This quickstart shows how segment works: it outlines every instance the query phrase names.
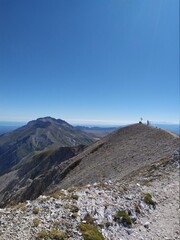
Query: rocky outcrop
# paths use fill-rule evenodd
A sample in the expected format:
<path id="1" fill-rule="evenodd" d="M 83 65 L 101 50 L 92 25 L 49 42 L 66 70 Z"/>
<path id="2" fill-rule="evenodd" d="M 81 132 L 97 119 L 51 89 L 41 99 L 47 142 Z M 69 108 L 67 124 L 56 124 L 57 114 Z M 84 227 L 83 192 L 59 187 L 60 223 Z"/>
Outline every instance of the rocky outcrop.
<path id="1" fill-rule="evenodd" d="M 179 158 L 176 153 L 173 158 L 163 159 L 133 174 L 129 178 L 118 181 L 110 181 L 96 183 L 79 188 L 71 188 L 57 192 L 53 192 L 48 196 L 41 196 L 37 199 L 33 201 L 28 201 L 10 208 L 0 209 L 0 239 L 4 240 L 9 239 L 16 240 L 21 239 L 25 240 L 36 239 L 52 239 L 58 239 L 81 240 L 85 239 L 85 231 L 86 227 L 91 230 L 88 234 L 97 234 L 98 238 L 87 238 L 89 239 L 122 240 L 147 240 L 178 239 L 179 235 L 179 224 L 178 213 L 179 201 L 177 192 L 179 188 Z"/>

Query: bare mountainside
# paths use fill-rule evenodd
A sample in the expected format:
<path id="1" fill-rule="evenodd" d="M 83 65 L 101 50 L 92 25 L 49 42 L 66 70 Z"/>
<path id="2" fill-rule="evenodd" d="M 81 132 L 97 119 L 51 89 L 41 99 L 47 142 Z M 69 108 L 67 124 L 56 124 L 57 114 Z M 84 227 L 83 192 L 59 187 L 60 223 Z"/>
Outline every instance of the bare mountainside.
<path id="1" fill-rule="evenodd" d="M 67 147 L 76 146 L 80 144 L 86 145 L 93 142 L 92 138 L 83 132 L 77 129 L 66 122 L 60 119 L 56 119 L 49 117 L 44 117 L 30 122 L 26 125 L 15 130 L 9 133 L 0 136 L 0 175 L 5 172 L 9 171 L 18 164 L 21 163 L 21 164 L 27 160 L 35 154 L 43 150 L 51 149 L 59 147 Z"/>
<path id="2" fill-rule="evenodd" d="M 169 158 L 178 147 L 179 145 L 179 137 L 176 135 L 157 128 L 152 127 L 141 124 L 135 124 L 119 129 L 111 134 L 90 146 L 77 156 L 70 160 L 69 166 L 65 169 L 63 173 L 59 173 L 53 178 L 59 179 L 59 187 L 64 188 L 72 186 L 79 186 L 95 182 L 104 181 L 107 179 L 120 179 L 133 171 L 157 161 L 165 158 Z"/>
<path id="3" fill-rule="evenodd" d="M 59 189 L 75 186 L 80 186 L 96 182 L 102 182 L 112 180 L 119 180 L 130 175 L 135 171 L 158 161 L 169 159 L 172 155 L 179 145 L 179 137 L 163 130 L 141 124 L 135 124 L 120 129 L 112 133 L 99 141 L 92 144 L 83 150 L 83 147 L 73 149 L 69 149 L 67 155 L 67 148 L 65 155 L 63 149 L 49 151 L 45 151 L 32 157 L 30 161 L 0 177 L 0 202 L 1 206 L 22 202 L 28 199 L 34 199 L 43 194 L 48 194 Z"/>

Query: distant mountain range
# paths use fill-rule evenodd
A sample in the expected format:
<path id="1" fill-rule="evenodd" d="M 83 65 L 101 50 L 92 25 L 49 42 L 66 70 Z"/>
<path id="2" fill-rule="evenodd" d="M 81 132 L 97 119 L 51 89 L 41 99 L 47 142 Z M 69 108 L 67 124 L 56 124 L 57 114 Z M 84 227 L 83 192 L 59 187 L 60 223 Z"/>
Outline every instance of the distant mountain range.
<path id="1" fill-rule="evenodd" d="M 100 140 L 93 143 L 93 139 L 86 134 L 70 125 L 62 120 L 57 120 L 50 118 L 42 118 L 31 122 L 25 126 L 9 134 L 4 135 L 0 139 L 0 149 L 9 149 L 9 153 L 5 151 L 4 154 L 5 158 L 0 153 L 1 165 L 0 188 L 0 207 L 10 204 L 14 204 L 29 199 L 34 199 L 40 195 L 55 191 L 62 188 L 67 188 L 71 186 L 80 186 L 91 183 L 98 182 L 104 182 L 107 180 L 112 180 L 121 179 L 142 168 L 162 159 L 170 159 L 175 150 L 179 148 L 179 136 L 160 129 L 142 124 L 136 124 L 121 128 L 107 135 Z M 21 155 L 19 162 L 13 161 L 15 157 Z M 10 158 L 8 157 L 11 152 L 14 157 Z M 90 144 L 87 148 L 84 144 Z M 5 169 L 6 173 L 2 174 Z"/>
<path id="2" fill-rule="evenodd" d="M 43 151 L 51 149 L 55 149 L 61 147 L 70 147 L 80 145 L 80 144 L 87 145 L 93 142 L 93 139 L 83 132 L 77 129 L 66 122 L 62 120 L 49 117 L 45 117 L 34 120 L 30 122 L 26 125 L 19 128 L 13 131 L 0 136 L 0 175 L 5 172 L 9 171 L 16 166 L 23 164 L 35 155 Z"/>
<path id="3" fill-rule="evenodd" d="M 114 131 L 118 129 L 118 127 L 91 127 L 81 126 L 76 126 L 76 128 L 86 133 L 90 136 L 97 140 L 105 136 Z M 122 126 L 119 127 L 120 129 Z"/>

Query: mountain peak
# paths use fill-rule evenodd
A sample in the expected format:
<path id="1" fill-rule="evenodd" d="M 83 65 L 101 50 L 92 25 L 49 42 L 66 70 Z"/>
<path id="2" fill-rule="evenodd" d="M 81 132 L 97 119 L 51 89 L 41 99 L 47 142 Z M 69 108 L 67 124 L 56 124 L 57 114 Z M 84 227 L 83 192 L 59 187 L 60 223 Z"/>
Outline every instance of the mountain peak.
<path id="1" fill-rule="evenodd" d="M 61 119 L 56 119 L 49 116 L 47 116 L 45 117 L 38 118 L 35 120 L 31 120 L 33 121 L 28 122 L 28 125 L 33 125 L 37 123 L 49 123 L 54 124 L 52 123 L 57 124 L 64 124 L 70 126 L 72 126 L 65 121 Z"/>
<path id="2" fill-rule="evenodd" d="M 10 170 L 13 166 L 17 164 L 23 159 L 28 157 L 33 153 L 37 151 L 41 151 L 46 148 L 66 147 L 75 146 L 82 144 L 87 145 L 94 140 L 86 134 L 78 130 L 63 120 L 59 119 L 55 119 L 50 117 L 46 117 L 42 118 L 39 118 L 35 120 L 31 121 L 26 125 L 0 137 L 0 175 L 2 172 Z"/>

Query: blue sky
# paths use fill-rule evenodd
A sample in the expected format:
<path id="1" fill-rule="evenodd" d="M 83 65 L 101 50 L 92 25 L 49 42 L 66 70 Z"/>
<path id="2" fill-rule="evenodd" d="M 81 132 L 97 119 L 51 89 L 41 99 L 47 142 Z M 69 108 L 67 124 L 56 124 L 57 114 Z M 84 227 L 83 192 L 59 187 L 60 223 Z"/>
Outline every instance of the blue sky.
<path id="1" fill-rule="evenodd" d="M 0 0 L 0 121 L 26 121 L 40 117 L 47 116 L 64 119 L 72 123 L 93 123 L 116 124 L 134 122 L 138 122 L 140 117 L 156 122 L 179 122 L 179 0 L 173 0 L 62 0 L 33 0 L 29 1 L 19 0 Z"/>

